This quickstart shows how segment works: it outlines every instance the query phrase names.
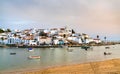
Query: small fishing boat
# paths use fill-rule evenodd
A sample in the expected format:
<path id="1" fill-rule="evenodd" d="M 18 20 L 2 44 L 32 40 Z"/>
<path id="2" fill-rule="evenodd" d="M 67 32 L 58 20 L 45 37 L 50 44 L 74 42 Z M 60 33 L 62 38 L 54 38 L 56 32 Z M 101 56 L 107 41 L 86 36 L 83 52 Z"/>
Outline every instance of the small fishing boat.
<path id="1" fill-rule="evenodd" d="M 91 47 L 89 46 L 81 46 L 82 49 L 86 49 L 87 47 L 87 49 Z"/>
<path id="2" fill-rule="evenodd" d="M 29 49 L 28 47 L 28 51 L 34 51 L 32 47 L 30 47 Z"/>
<path id="3" fill-rule="evenodd" d="M 69 52 L 72 52 L 73 50 L 73 48 L 67 48 L 68 53 Z"/>
<path id="4" fill-rule="evenodd" d="M 86 50 L 87 52 L 87 49 L 90 49 L 90 46 L 88 46 L 84 45 L 86 46 L 81 46 L 81 48 Z"/>
<path id="5" fill-rule="evenodd" d="M 35 51 L 33 49 L 31 50 L 27 50 L 30 51 Z"/>
<path id="6" fill-rule="evenodd" d="M 10 55 L 16 55 L 16 53 L 10 53 Z"/>
<path id="7" fill-rule="evenodd" d="M 104 52 L 104 55 L 111 55 L 113 53 L 108 52 Z"/>
<path id="8" fill-rule="evenodd" d="M 27 58 L 34 59 L 40 59 L 40 56 L 30 56 Z"/>
<path id="9" fill-rule="evenodd" d="M 105 49 L 110 49 L 110 47 L 105 47 Z"/>

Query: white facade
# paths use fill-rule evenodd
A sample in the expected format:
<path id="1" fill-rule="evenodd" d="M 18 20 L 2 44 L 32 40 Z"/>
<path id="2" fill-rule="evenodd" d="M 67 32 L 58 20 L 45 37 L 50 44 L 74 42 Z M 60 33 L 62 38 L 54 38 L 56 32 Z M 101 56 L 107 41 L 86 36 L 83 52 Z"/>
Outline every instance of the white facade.
<path id="1" fill-rule="evenodd" d="M 0 40 L 0 44 L 7 44 L 7 39 L 3 40 Z"/>
<path id="2" fill-rule="evenodd" d="M 56 30 L 51 30 L 50 33 L 51 35 L 58 34 L 58 31 Z"/>
<path id="3" fill-rule="evenodd" d="M 99 39 L 94 39 L 94 42 L 99 43 L 103 42 Z"/>
<path id="4" fill-rule="evenodd" d="M 45 28 L 44 33 L 49 33 L 51 31 L 47 29 L 46 30 Z"/>
<path id="5" fill-rule="evenodd" d="M 86 38 L 85 43 L 87 43 L 93 42 L 95 41 L 91 38 L 87 39 Z"/>
<path id="6" fill-rule="evenodd" d="M 30 40 L 22 40 L 22 41 L 24 45 L 28 45 L 30 42 Z"/>
<path id="7" fill-rule="evenodd" d="M 38 41 L 40 44 L 45 42 L 46 44 L 50 44 L 51 42 L 51 38 L 45 37 L 47 38 L 44 38 L 38 37 Z"/>
<path id="8" fill-rule="evenodd" d="M 88 38 L 90 39 L 86 39 L 85 42 L 86 43 L 94 42 L 97 43 L 101 43 L 101 40 L 100 39 L 96 39 Z"/>
<path id="9" fill-rule="evenodd" d="M 54 41 L 55 46 L 56 45 L 59 44 L 59 40 L 57 39 L 55 40 Z"/>
<path id="10" fill-rule="evenodd" d="M 77 43 L 82 44 L 82 41 L 80 37 L 78 40 L 79 42 Z"/>
<path id="11" fill-rule="evenodd" d="M 71 40 L 77 42 L 81 44 L 82 42 L 81 38 L 75 37 L 69 37 L 66 39 Z"/>
<path id="12" fill-rule="evenodd" d="M 19 44 L 23 41 L 22 40 L 16 37 L 10 37 L 7 39 L 7 43 L 5 44 Z"/>
<path id="13" fill-rule="evenodd" d="M 7 34 L 5 33 L 0 33 L 0 38 L 2 38 L 3 36 L 4 39 L 7 38 Z"/>
<path id="14" fill-rule="evenodd" d="M 34 40 L 29 40 L 29 45 L 37 45 L 37 42 Z"/>

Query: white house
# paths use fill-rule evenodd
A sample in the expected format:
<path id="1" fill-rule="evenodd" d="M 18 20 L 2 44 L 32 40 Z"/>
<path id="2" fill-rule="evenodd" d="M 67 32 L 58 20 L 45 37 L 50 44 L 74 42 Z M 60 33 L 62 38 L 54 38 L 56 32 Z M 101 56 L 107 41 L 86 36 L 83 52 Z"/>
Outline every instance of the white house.
<path id="1" fill-rule="evenodd" d="M 22 43 L 25 45 L 29 45 L 30 41 L 31 40 L 28 40 L 22 39 Z"/>
<path id="2" fill-rule="evenodd" d="M 51 29 L 50 32 L 51 36 L 52 35 L 58 34 L 58 30 L 55 28 L 56 29 Z"/>
<path id="3" fill-rule="evenodd" d="M 80 44 L 82 43 L 82 42 L 81 38 L 77 37 L 69 37 L 66 39 L 74 41 Z"/>
<path id="4" fill-rule="evenodd" d="M 5 44 L 19 44 L 23 41 L 17 37 L 10 37 L 7 39 L 7 43 Z"/>
<path id="5" fill-rule="evenodd" d="M 94 42 L 99 43 L 103 42 L 99 39 L 94 39 L 93 38 Z"/>
<path id="6" fill-rule="evenodd" d="M 59 40 L 57 39 L 55 39 L 54 42 L 55 45 L 59 44 Z"/>
<path id="7" fill-rule="evenodd" d="M 0 33 L 0 38 L 2 38 L 6 39 L 7 38 L 7 34 L 5 33 Z"/>
<path id="8" fill-rule="evenodd" d="M 37 39 L 40 44 L 44 43 L 49 44 L 51 43 L 51 39 L 53 38 L 47 37 L 41 37 L 39 35 Z"/>
<path id="9" fill-rule="evenodd" d="M 99 39 L 95 39 L 89 38 L 85 40 L 85 43 L 95 42 L 96 43 L 101 43 L 101 40 Z"/>
<path id="10" fill-rule="evenodd" d="M 87 38 L 86 40 L 85 38 L 85 43 L 88 43 L 93 42 L 95 41 L 91 38 Z"/>
<path id="11" fill-rule="evenodd" d="M 29 40 L 29 45 L 37 45 L 37 41 L 33 40 Z"/>

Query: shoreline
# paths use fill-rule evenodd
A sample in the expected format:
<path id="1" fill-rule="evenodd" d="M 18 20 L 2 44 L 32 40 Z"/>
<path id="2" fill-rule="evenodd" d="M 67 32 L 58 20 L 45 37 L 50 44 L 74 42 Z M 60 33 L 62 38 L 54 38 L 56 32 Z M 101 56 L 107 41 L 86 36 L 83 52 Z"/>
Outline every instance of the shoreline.
<path id="1" fill-rule="evenodd" d="M 30 48 L 28 47 L 37 48 L 63 48 L 64 46 L 73 47 L 78 47 L 87 46 L 85 45 L 90 46 L 102 46 L 113 45 L 120 44 L 120 43 L 116 43 L 114 44 L 86 44 L 72 45 L 44 45 L 30 46 L 24 45 L 20 46 L 14 45 L 0 45 L 1 48 L 9 48 L 13 47 L 22 48 Z"/>
<path id="2" fill-rule="evenodd" d="M 71 64 L 59 66 L 48 67 L 43 69 L 36 69 L 28 70 L 18 71 L 8 72 L 0 73 L 1 74 L 74 74 L 72 73 L 77 74 L 120 74 L 120 57 L 119 59 L 115 59 L 105 60 L 101 61 L 91 62 L 76 64 Z"/>

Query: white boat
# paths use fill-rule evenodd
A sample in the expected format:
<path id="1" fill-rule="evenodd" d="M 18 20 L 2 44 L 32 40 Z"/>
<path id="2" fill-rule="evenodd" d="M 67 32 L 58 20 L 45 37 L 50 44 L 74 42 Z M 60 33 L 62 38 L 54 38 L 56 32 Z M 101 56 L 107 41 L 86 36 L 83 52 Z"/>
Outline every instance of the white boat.
<path id="1" fill-rule="evenodd" d="M 104 52 L 104 55 L 111 55 L 113 53 L 108 52 Z"/>
<path id="2" fill-rule="evenodd" d="M 67 50 L 68 52 L 72 52 L 73 50 L 73 48 L 68 47 Z"/>
<path id="3" fill-rule="evenodd" d="M 33 49 L 31 50 L 27 50 L 31 52 L 31 51 L 35 51 Z"/>
<path id="4" fill-rule="evenodd" d="M 105 49 L 110 49 L 110 47 L 105 47 Z"/>
<path id="5" fill-rule="evenodd" d="M 27 58 L 34 59 L 40 59 L 40 56 L 30 56 Z"/>

